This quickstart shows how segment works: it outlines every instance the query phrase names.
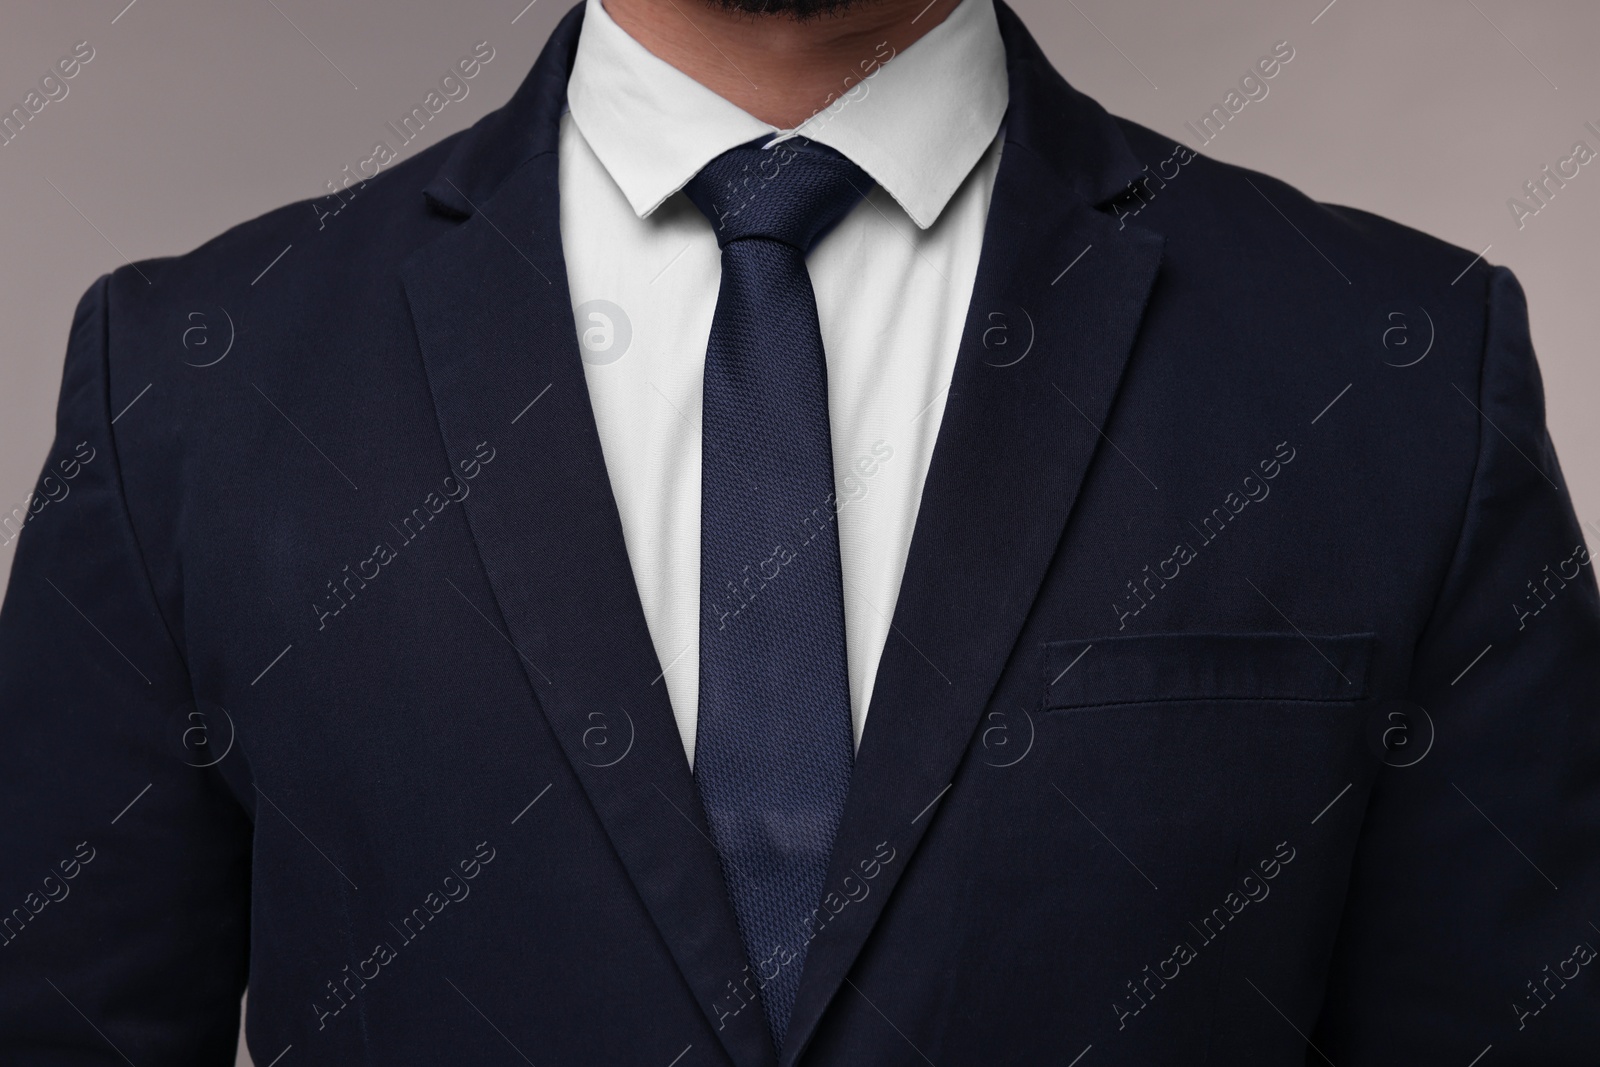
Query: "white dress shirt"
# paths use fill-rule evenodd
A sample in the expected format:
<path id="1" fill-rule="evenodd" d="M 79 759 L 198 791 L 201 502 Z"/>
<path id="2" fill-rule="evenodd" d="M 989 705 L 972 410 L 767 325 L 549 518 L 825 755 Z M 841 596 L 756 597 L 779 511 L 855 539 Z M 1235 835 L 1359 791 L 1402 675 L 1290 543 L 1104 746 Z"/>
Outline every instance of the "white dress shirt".
<path id="1" fill-rule="evenodd" d="M 897 56 L 884 46 L 862 59 L 871 75 L 794 131 L 777 131 L 652 54 L 610 19 L 599 0 L 588 0 L 559 136 L 560 231 L 590 398 L 638 592 L 688 758 L 693 761 L 699 685 L 702 373 L 720 279 L 720 252 L 711 225 L 679 190 L 721 152 L 763 136 L 795 132 L 839 150 L 869 174 L 878 185 L 807 257 L 826 354 L 853 729 L 859 745 L 877 666 L 887 638 L 973 286 L 1000 150 L 1000 127 L 1008 99 L 1004 50 L 991 0 L 965 0 L 939 25 Z"/>

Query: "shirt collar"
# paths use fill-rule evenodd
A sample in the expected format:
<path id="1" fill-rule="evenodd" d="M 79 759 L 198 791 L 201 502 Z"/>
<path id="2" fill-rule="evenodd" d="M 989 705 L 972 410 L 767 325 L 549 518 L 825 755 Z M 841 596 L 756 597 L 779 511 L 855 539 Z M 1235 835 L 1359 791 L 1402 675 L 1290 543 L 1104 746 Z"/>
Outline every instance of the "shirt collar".
<path id="1" fill-rule="evenodd" d="M 920 228 L 929 228 L 996 136 L 1009 99 L 1005 55 L 992 0 L 965 0 L 940 24 L 898 55 L 865 57 L 866 78 L 793 131 L 781 131 L 761 121 L 651 53 L 612 20 L 599 0 L 588 0 L 568 86 L 571 118 L 640 218 L 647 217 L 718 154 L 762 136 L 805 136 L 842 152 L 884 188 Z"/>

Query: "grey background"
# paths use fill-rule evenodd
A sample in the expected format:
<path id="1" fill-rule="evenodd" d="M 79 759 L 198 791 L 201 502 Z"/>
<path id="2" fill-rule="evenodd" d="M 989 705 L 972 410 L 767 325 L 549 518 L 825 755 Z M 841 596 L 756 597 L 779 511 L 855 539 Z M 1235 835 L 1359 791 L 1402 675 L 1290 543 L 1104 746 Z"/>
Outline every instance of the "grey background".
<path id="1" fill-rule="evenodd" d="M 77 298 L 98 275 L 132 259 L 182 253 L 234 224 L 288 201 L 321 195 L 345 165 L 354 166 L 475 42 L 487 40 L 497 51 L 463 101 L 449 104 L 405 150 L 406 157 L 480 117 L 514 92 L 567 0 L 402 0 L 230 0 L 56 0 L 6 6 L 0 17 L 0 103 L 8 110 L 78 41 L 88 40 L 97 55 L 0 156 L 0 513 L 25 502 L 47 452 L 66 333 Z M 1198 147 L 1182 123 L 1199 120 L 1276 41 L 1289 40 L 1296 57 L 1203 151 L 1280 176 L 1315 197 L 1384 214 L 1514 268 L 1526 289 L 1545 381 L 1550 424 L 1580 518 L 1600 528 L 1600 367 L 1593 356 L 1600 323 L 1600 160 L 1586 168 L 1520 231 L 1505 202 L 1582 138 L 1600 150 L 1584 121 L 1600 126 L 1600 5 L 1590 0 L 1334 0 L 1215 0 L 1201 5 L 1130 0 L 1013 0 L 1064 76 L 1112 110 Z M 0 573 L 8 573 L 14 546 L 0 548 Z"/>

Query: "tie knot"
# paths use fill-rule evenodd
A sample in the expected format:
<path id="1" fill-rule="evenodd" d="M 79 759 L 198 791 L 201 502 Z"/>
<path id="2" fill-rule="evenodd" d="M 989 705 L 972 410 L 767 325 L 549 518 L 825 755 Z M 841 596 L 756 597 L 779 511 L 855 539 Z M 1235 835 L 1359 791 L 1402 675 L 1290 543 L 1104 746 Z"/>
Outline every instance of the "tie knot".
<path id="1" fill-rule="evenodd" d="M 687 195 L 712 223 L 720 248 L 744 238 L 764 238 L 787 244 L 804 253 L 866 194 L 873 182 L 862 169 L 832 149 L 797 136 L 765 150 L 756 141 L 728 150 L 709 162 L 684 188 Z"/>

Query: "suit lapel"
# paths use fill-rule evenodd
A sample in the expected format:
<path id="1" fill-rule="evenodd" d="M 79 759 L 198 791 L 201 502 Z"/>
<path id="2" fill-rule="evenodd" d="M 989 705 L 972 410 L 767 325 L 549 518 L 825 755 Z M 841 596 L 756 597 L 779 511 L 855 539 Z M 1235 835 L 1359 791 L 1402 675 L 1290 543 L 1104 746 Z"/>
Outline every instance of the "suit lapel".
<path id="1" fill-rule="evenodd" d="M 950 786 L 1057 547 L 1088 467 L 1102 447 L 1099 430 L 1108 416 L 1161 259 L 1162 238 L 1118 223 L 1097 208 L 1140 170 L 1113 120 L 1056 76 L 1012 12 L 998 4 L 1007 47 L 1011 94 L 1002 160 L 993 196 L 971 305 L 853 778 L 827 885 L 842 897 L 845 877 L 891 853 L 864 899 L 824 915 L 809 951 L 781 1062 L 787 1067 L 798 1060 L 855 960 Z M 985 346 L 983 337 L 1000 325 L 1012 335 L 1002 350 Z"/>
<path id="2" fill-rule="evenodd" d="M 735 1065 L 769 1067 L 776 1059 L 761 1010 L 737 1011 L 719 1022 L 715 1005 L 743 975 L 746 958 L 639 602 L 586 388 L 560 245 L 556 139 L 579 10 L 558 29 L 515 100 L 465 137 L 427 192 L 437 209 L 466 219 L 409 258 L 401 270 L 451 465 L 473 461 L 477 448 L 495 449 L 494 465 L 463 504 L 495 602 L 478 606 L 515 644 L 534 695 L 660 934 Z"/>
<path id="3" fill-rule="evenodd" d="M 556 145 L 566 79 L 582 18 L 578 8 L 566 17 L 513 101 L 463 136 L 426 192 L 437 211 L 465 220 L 413 255 L 401 269 L 451 463 L 470 462 L 481 441 L 497 450 L 495 476 L 476 483 L 465 509 L 496 602 L 482 606 L 516 645 L 535 696 L 624 867 L 727 1053 L 739 1067 L 767 1067 L 776 1060 L 760 1010 L 722 1012 L 747 961 L 638 600 L 582 371 L 560 243 Z M 1098 209 L 1140 170 L 1114 121 L 1056 75 L 1011 11 L 997 3 L 1011 73 L 1007 134 L 971 307 L 830 872 L 829 886 L 894 849 L 868 897 L 827 921 L 811 944 L 781 1063 L 795 1064 L 848 973 L 952 781 L 1061 537 L 1131 350 L 1162 255 L 1159 236 L 1119 225 Z M 997 312 L 1033 343 L 1024 360 L 998 359 L 982 341 Z"/>

